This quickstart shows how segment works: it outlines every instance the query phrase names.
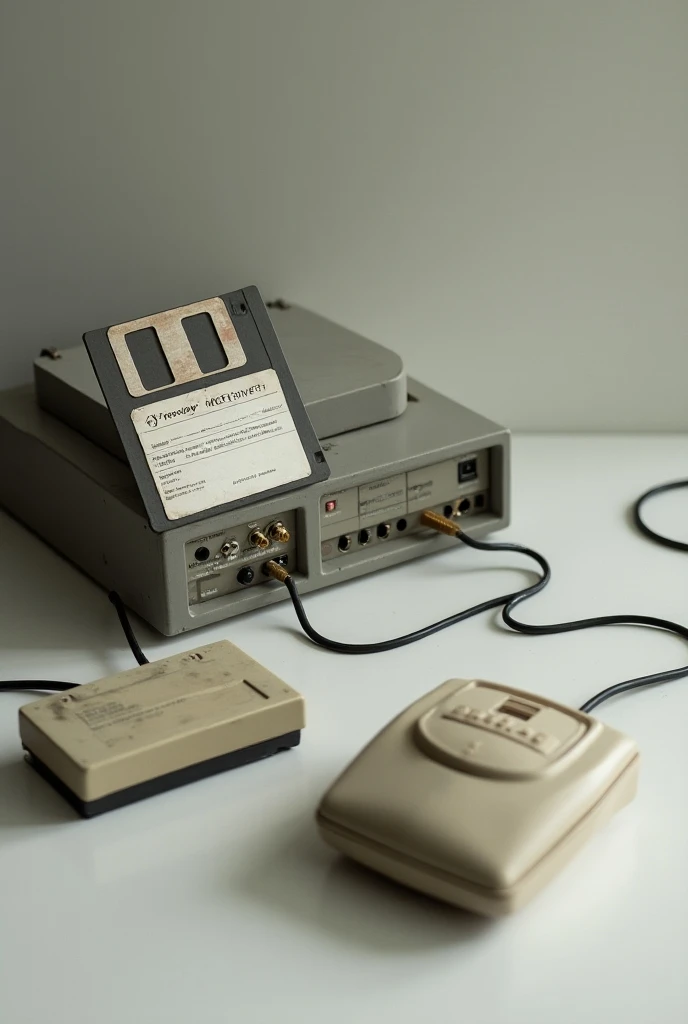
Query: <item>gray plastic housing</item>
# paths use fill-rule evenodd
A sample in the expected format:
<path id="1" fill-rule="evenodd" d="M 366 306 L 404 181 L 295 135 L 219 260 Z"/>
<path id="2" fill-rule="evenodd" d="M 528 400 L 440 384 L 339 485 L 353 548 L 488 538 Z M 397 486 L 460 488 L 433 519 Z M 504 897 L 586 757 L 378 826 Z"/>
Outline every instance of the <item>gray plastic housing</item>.
<path id="1" fill-rule="evenodd" d="M 397 354 L 318 315 L 296 306 L 270 308 L 269 314 L 314 430 L 320 440 L 397 417 L 404 412 L 407 402 L 407 380 L 402 361 Z M 40 356 L 34 363 L 34 381 L 39 405 L 109 452 L 126 461 L 124 449 L 84 345 L 80 344 Z"/>
<path id="2" fill-rule="evenodd" d="M 190 575 L 189 548 L 206 537 L 235 532 L 237 527 L 289 517 L 293 527 L 290 566 L 303 594 L 444 549 L 456 540 L 416 528 L 336 557 L 325 558 L 334 526 L 323 512 L 329 495 L 373 492 L 380 482 L 405 477 L 418 482 L 414 509 L 423 503 L 422 469 L 451 466 L 452 460 L 477 456 L 486 502 L 466 519 L 466 529 L 476 536 L 505 527 L 509 520 L 509 434 L 503 427 L 411 380 L 406 411 L 393 419 L 329 437 L 323 445 L 331 471 L 330 479 L 270 500 L 156 534 L 149 525 L 130 467 L 38 406 L 32 386 L 0 393 L 0 504 L 105 588 L 117 590 L 124 601 L 163 634 L 174 635 L 288 598 L 285 587 L 260 575 L 260 560 L 273 555 L 270 551 L 252 556 L 256 571 L 253 585 L 192 604 Z M 352 530 L 369 520 L 360 506 L 345 525 Z M 429 488 L 428 506 L 437 507 L 438 489 Z M 455 482 L 446 498 L 455 499 L 462 488 Z M 388 506 L 382 506 L 378 519 L 390 518 Z M 467 493 L 476 490 L 476 480 L 466 486 Z"/>

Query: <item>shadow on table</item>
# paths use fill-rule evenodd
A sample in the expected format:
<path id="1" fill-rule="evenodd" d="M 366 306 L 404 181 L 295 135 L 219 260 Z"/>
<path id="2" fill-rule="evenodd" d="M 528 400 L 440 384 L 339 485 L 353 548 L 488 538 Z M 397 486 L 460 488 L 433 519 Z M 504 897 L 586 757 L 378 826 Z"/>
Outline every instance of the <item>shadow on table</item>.
<path id="1" fill-rule="evenodd" d="M 29 827 L 51 825 L 78 820 L 79 816 L 34 770 L 23 758 L 19 752 L 15 758 L 0 762 L 0 829 L 3 833 L 3 841 L 12 840 L 11 829 L 23 830 Z"/>
<path id="2" fill-rule="evenodd" d="M 232 882 L 245 898 L 254 899 L 305 924 L 358 947 L 367 946 L 378 954 L 416 953 L 420 950 L 472 942 L 490 930 L 490 922 L 431 899 L 397 884 L 330 851 L 320 840 L 312 823 L 304 819 L 293 827 L 291 838 L 286 838 L 277 827 L 246 873 L 233 877 Z"/>

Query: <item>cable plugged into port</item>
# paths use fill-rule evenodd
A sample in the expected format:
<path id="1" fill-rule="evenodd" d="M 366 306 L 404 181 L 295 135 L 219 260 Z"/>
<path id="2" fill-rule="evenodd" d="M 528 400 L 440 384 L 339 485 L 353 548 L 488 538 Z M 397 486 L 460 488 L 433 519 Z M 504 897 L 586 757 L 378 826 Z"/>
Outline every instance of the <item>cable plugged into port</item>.
<path id="1" fill-rule="evenodd" d="M 447 535 L 457 537 L 462 530 L 456 522 L 431 510 L 424 510 L 421 515 L 420 520 L 421 525 L 432 529 Z"/>
<path id="2" fill-rule="evenodd" d="M 283 583 L 288 591 L 300 625 L 310 640 L 320 647 L 343 654 L 370 654 L 394 650 L 424 638 L 490 609 L 501 608 L 503 621 L 508 628 L 526 635 L 545 635 L 595 627 L 625 624 L 646 626 L 667 631 L 688 641 L 688 627 L 668 620 L 641 615 L 612 615 L 591 617 L 574 621 L 545 624 L 524 623 L 514 617 L 514 609 L 525 600 L 541 592 L 551 580 L 551 570 L 547 559 L 532 548 L 510 542 L 492 543 L 475 539 L 461 529 L 458 523 L 426 508 L 420 515 L 421 526 L 459 539 L 465 545 L 475 550 L 490 552 L 512 552 L 524 555 L 536 563 L 540 571 L 538 579 L 517 591 L 491 598 L 411 632 L 385 641 L 362 644 L 352 644 L 328 638 L 313 627 L 308 618 L 295 580 L 273 559 L 265 567 L 266 574 Z M 587 700 L 579 710 L 588 714 L 605 700 L 627 691 L 688 676 L 688 665 L 679 668 L 634 678 L 608 687 Z M 651 491 L 640 499 L 635 508 L 636 519 L 640 519 L 640 508 L 644 500 L 657 491 Z M 18 684 L 0 684 L 0 689 L 13 687 Z M 521 708 L 521 718 L 529 712 Z M 682 481 L 674 486 L 685 486 L 687 482 Z M 66 684 L 57 684 L 58 689 L 64 689 Z M 44 689 L 55 684 L 41 684 Z M 657 535 L 663 542 L 670 539 Z"/>
<path id="3" fill-rule="evenodd" d="M 289 572 L 286 567 L 286 556 L 283 556 L 278 559 L 272 559 L 265 563 L 262 570 L 264 574 L 282 583 L 291 578 Z"/>

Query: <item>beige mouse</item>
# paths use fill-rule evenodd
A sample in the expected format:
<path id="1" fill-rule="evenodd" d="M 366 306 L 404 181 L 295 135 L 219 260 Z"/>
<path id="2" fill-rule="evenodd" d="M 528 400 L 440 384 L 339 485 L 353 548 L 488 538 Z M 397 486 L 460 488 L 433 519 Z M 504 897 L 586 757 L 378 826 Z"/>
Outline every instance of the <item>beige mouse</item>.
<path id="1" fill-rule="evenodd" d="M 406 709 L 374 738 L 326 792 L 316 817 L 324 841 L 350 857 L 399 882 L 457 906 L 486 915 L 503 915 L 522 906 L 554 876 L 597 829 L 635 796 L 639 757 L 635 742 L 584 713 L 546 698 L 481 681 L 450 680 Z"/>

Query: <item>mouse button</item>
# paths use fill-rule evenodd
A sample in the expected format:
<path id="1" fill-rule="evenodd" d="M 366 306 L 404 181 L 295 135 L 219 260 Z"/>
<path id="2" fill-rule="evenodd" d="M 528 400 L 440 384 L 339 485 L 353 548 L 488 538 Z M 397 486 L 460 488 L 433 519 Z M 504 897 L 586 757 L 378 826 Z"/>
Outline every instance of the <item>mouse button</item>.
<path id="1" fill-rule="evenodd" d="M 451 694 L 433 709 L 441 718 L 507 739 L 513 744 L 519 744 L 540 756 L 540 760 L 519 756 L 518 752 L 494 744 L 484 735 L 475 735 L 473 745 L 467 744 L 466 734 L 456 729 L 448 732 L 435 725 L 428 726 L 441 747 L 446 748 L 448 742 L 454 754 L 458 754 L 457 743 L 466 746 L 467 760 L 474 770 L 502 769 L 519 774 L 532 770 L 539 771 L 569 752 L 590 732 L 590 719 L 575 709 L 549 703 L 546 699 L 509 691 L 493 685 L 475 681 L 475 689 Z M 461 764 L 462 770 L 466 770 L 466 764 Z"/>
<path id="2" fill-rule="evenodd" d="M 531 743 L 523 743 L 514 731 L 513 736 L 497 728 L 483 728 L 483 721 L 463 720 L 459 717 L 447 714 L 445 708 L 440 705 L 421 717 L 416 723 L 415 740 L 420 750 L 427 756 L 453 769 L 466 773 L 508 778 L 527 777 L 542 772 L 549 760 Z M 514 729 L 519 724 L 514 721 Z"/>

